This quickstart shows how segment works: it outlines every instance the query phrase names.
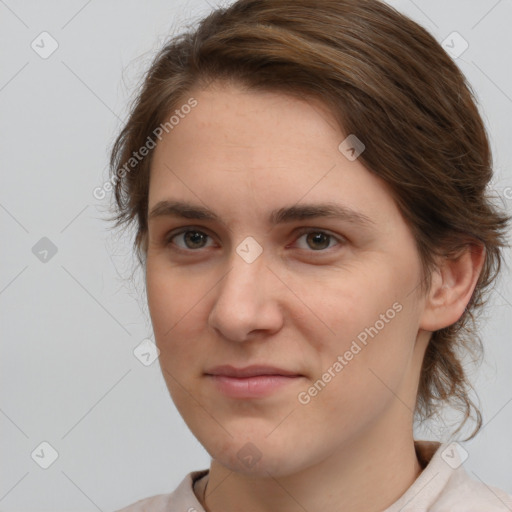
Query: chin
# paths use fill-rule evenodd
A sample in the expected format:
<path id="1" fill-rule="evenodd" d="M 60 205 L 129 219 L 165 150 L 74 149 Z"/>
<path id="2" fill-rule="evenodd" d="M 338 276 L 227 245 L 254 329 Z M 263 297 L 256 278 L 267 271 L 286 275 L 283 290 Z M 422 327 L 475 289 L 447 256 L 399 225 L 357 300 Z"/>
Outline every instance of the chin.
<path id="1" fill-rule="evenodd" d="M 253 434 L 251 438 L 246 434 L 235 435 L 231 437 L 226 433 L 222 438 L 212 439 L 211 432 L 206 433 L 204 440 L 196 436 L 212 458 L 219 464 L 236 473 L 254 477 L 281 477 L 289 475 L 307 467 L 313 463 L 314 456 L 297 450 L 301 441 L 293 442 L 292 436 L 283 437 L 284 431 L 279 436 L 276 431 L 270 435 L 268 429 L 258 434 Z M 290 444 L 295 445 L 295 449 L 287 444 L 284 437 L 287 437 Z"/>
<path id="2" fill-rule="evenodd" d="M 231 471 L 247 476 L 256 478 L 281 477 L 294 473 L 297 469 L 290 459 L 289 455 L 284 454 L 273 454 L 269 457 L 262 453 L 259 461 L 255 458 L 251 461 L 246 454 L 242 460 L 239 459 L 239 450 L 235 450 L 231 453 L 227 454 L 225 453 L 219 457 L 214 457 L 216 461 Z M 242 450 L 249 446 L 249 445 L 242 447 Z"/>

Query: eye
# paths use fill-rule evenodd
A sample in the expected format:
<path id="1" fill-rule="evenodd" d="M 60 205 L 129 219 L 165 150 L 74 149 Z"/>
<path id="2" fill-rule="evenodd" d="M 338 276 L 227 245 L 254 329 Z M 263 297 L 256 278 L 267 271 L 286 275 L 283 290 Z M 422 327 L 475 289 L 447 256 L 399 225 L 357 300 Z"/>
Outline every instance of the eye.
<path id="1" fill-rule="evenodd" d="M 337 245 L 341 244 L 344 241 L 340 238 L 324 231 L 320 230 L 310 229 L 305 230 L 300 231 L 301 236 L 296 240 L 299 240 L 305 236 L 305 239 L 307 246 L 306 248 L 302 247 L 298 248 L 305 249 L 311 249 L 316 252 L 331 248 L 330 242 L 334 241 L 338 242 Z"/>
<path id="2" fill-rule="evenodd" d="M 206 247 L 205 242 L 210 236 L 204 232 L 197 229 L 192 228 L 188 228 L 172 234 L 166 238 L 165 244 L 166 246 L 175 245 L 181 250 L 186 251 L 192 251 Z M 173 242 L 174 239 L 180 240 L 184 242 L 184 246 Z"/>
<path id="3" fill-rule="evenodd" d="M 212 237 L 205 232 L 193 227 L 188 227 L 177 232 L 172 233 L 166 238 L 165 243 L 166 246 L 174 245 L 178 250 L 186 252 L 196 252 L 200 249 L 207 248 L 207 240 Z M 299 249 L 311 252 L 321 252 L 331 248 L 336 245 L 341 245 L 344 241 L 342 238 L 321 230 L 308 228 L 305 228 L 299 231 L 299 236 L 295 243 L 305 237 L 306 247 L 299 245 Z M 176 244 L 175 239 L 182 242 Z"/>

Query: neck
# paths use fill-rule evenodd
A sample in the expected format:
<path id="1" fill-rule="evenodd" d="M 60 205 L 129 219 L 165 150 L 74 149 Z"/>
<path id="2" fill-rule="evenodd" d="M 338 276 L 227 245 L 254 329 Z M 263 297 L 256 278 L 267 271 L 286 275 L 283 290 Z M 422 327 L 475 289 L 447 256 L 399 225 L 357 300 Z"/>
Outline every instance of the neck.
<path id="1" fill-rule="evenodd" d="M 351 440 L 331 453 L 328 458 L 299 472 L 281 477 L 252 477 L 231 471 L 213 458 L 209 473 L 202 481 L 197 493 L 200 501 L 206 512 L 232 512 L 240 510 L 248 510 L 259 512 L 307 510 L 311 512 L 319 512 L 325 510 L 350 510 L 354 512 L 379 512 L 390 506 L 410 487 L 422 471 L 416 456 L 412 432 L 401 432 L 395 429 L 384 432 L 379 429 Z M 205 499 L 202 494 L 207 484 Z"/>

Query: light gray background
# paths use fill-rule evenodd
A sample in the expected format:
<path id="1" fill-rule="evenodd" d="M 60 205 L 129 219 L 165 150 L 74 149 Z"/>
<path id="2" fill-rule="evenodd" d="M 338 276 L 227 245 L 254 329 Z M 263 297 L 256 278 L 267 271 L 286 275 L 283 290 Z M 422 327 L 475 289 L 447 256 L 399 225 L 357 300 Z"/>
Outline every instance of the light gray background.
<path id="1" fill-rule="evenodd" d="M 152 334 L 140 274 L 134 274 L 134 285 L 126 285 L 134 265 L 129 234 L 118 238 L 104 221 L 110 201 L 94 199 L 92 190 L 106 181 L 108 150 L 126 115 L 128 101 L 153 54 L 168 35 L 212 9 L 206 0 L 92 1 L 47 2 L 0 0 L 0 104 L 1 156 L 0 216 L 2 232 L 0 274 L 0 301 L 2 326 L 0 407 L 1 451 L 0 510 L 5 511 L 113 510 L 147 496 L 172 491 L 189 471 L 209 467 L 209 456 L 187 428 L 171 402 L 157 361 L 147 368 L 133 355 L 134 348 Z M 474 87 L 491 136 L 497 174 L 492 186 L 510 211 L 512 204 L 512 122 L 511 30 L 512 0 L 397 0 L 390 3 L 427 28 L 440 42 L 455 30 L 469 42 L 469 49 L 456 60 Z M 510 257 L 507 253 L 508 268 L 492 298 L 492 305 L 482 329 L 487 358 L 477 377 L 477 389 L 483 404 L 485 428 L 475 440 L 463 445 L 470 455 L 464 465 L 474 477 L 512 493 L 512 393 L 511 362 L 512 295 L 510 289 Z M 51 56 L 44 60 L 30 46 L 43 30 L 49 32 L 60 46 Z M 54 447 L 59 457 L 48 469 L 42 469 L 30 455 L 44 440 Z M 57 246 L 57 253 L 44 264 L 31 249 L 44 236 Z"/>

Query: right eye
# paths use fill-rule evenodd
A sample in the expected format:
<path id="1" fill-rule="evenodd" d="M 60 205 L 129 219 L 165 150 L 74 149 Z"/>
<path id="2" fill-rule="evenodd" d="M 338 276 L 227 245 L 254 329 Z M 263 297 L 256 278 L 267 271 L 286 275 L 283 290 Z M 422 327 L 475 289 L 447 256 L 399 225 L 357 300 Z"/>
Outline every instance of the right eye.
<path id="1" fill-rule="evenodd" d="M 173 245 L 178 247 L 178 250 L 186 252 L 197 252 L 197 249 L 201 249 L 205 247 L 205 242 L 210 236 L 204 232 L 194 228 L 188 227 L 172 234 L 166 238 L 165 246 L 172 248 Z M 174 239 L 182 241 L 183 245 L 174 242 Z"/>

